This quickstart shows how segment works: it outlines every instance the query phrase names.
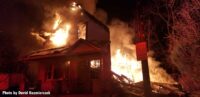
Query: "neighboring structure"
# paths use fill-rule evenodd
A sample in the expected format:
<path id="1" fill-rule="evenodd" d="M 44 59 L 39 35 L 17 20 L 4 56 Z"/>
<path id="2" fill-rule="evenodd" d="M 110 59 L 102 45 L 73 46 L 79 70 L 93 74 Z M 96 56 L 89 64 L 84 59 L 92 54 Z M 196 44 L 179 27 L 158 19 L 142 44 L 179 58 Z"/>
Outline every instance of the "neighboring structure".
<path id="1" fill-rule="evenodd" d="M 52 94 L 100 94 L 109 90 L 105 83 L 111 78 L 111 70 L 110 47 L 110 42 L 109 29 L 103 24 L 96 19 L 91 15 L 85 11 L 83 11 L 84 17 L 83 21 L 85 25 L 85 33 L 81 33 L 81 37 L 79 37 L 80 33 L 73 33 L 77 36 L 73 43 L 64 47 L 49 49 L 36 51 L 23 58 L 22 61 L 28 64 L 29 69 L 28 73 L 33 78 L 32 83 L 26 83 L 25 90 L 29 89 L 46 91 L 50 90 Z"/>

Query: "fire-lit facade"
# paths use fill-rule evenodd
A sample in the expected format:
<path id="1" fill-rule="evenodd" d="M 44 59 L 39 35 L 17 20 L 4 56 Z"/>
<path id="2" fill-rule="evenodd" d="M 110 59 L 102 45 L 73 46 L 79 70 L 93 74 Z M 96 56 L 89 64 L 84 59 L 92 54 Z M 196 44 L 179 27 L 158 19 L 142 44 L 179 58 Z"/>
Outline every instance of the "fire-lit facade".
<path id="1" fill-rule="evenodd" d="M 90 95 L 100 94 L 109 89 L 105 84 L 111 77 L 111 70 L 110 47 L 110 38 L 109 29 L 90 14 L 83 10 L 82 15 L 84 15 L 84 19 L 81 21 L 85 24 L 84 31 L 80 32 L 77 25 L 69 34 L 72 37 L 66 46 L 47 49 L 35 51 L 30 54 L 22 59 L 28 66 L 27 74 L 30 78 L 30 75 L 32 80 L 25 83 L 25 90 L 30 90 L 30 89 L 34 90 L 49 91 L 53 94 L 92 94 Z"/>

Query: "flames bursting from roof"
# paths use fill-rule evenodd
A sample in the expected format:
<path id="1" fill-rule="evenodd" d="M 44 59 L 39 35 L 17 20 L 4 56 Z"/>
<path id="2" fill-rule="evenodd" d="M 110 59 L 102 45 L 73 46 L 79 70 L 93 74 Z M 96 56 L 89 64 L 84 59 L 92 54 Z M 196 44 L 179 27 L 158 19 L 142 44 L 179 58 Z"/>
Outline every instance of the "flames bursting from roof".
<path id="1" fill-rule="evenodd" d="M 69 35 L 70 31 L 72 28 L 71 22 L 65 22 L 67 21 L 71 21 L 69 17 L 69 20 L 65 20 L 68 19 L 67 17 L 59 15 L 61 14 L 57 12 L 53 15 L 55 15 L 55 18 L 53 20 L 53 24 L 45 24 L 48 25 L 47 29 L 50 29 L 50 31 L 45 31 L 39 34 L 38 32 L 33 32 L 30 34 L 34 36 L 39 40 L 40 40 L 42 41 L 46 48 L 50 48 L 61 47 L 67 45 L 67 44 L 69 40 Z M 70 7 L 68 8 L 67 9 L 67 10 L 73 12 L 71 13 L 75 14 L 75 12 L 77 12 L 81 10 L 81 6 L 74 2 L 72 2 Z M 74 15 L 69 16 L 71 17 Z M 67 19 L 62 19 L 65 18 Z"/>
<path id="2" fill-rule="evenodd" d="M 47 48 L 52 47 L 59 47 L 63 46 L 67 44 L 69 35 L 69 30 L 70 32 L 71 27 L 70 23 L 62 23 L 62 20 L 58 13 L 56 13 L 56 18 L 54 22 L 52 29 L 51 27 L 52 31 L 53 32 L 45 32 L 40 35 L 40 34 L 34 32 L 30 33 L 35 36 L 37 39 L 41 39 L 43 43 L 44 42 L 49 42 L 47 43 L 51 45 Z M 47 39 L 43 38 L 45 37 L 49 37 Z"/>
<path id="3" fill-rule="evenodd" d="M 68 36 L 70 28 L 70 24 L 64 24 L 63 27 L 59 28 L 54 32 L 56 33 L 53 33 L 50 37 L 50 39 L 54 46 L 55 45 L 57 47 L 63 46 L 67 44 Z"/>

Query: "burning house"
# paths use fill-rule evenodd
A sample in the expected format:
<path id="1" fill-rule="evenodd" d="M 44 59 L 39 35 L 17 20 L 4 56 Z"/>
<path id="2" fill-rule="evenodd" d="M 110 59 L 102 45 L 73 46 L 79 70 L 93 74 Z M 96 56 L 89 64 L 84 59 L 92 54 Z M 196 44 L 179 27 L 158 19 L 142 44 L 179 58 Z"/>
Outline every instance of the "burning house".
<path id="1" fill-rule="evenodd" d="M 25 85 L 25 90 L 32 90 L 51 91 L 52 94 L 99 94 L 106 91 L 108 87 L 106 87 L 105 83 L 111 76 L 110 42 L 109 29 L 95 18 L 75 3 L 73 3 L 71 11 L 75 11 L 79 10 L 80 16 L 79 20 L 73 17 L 69 25 L 61 22 L 59 15 L 57 20 L 55 22 L 53 28 L 55 33 L 50 33 L 46 32 L 43 36 L 41 35 L 39 36 L 43 38 L 48 36 L 48 41 L 43 45 L 51 48 L 35 51 L 26 56 L 21 59 L 27 64 L 29 68 L 27 74 L 31 76 L 32 80 L 28 83 L 28 81 Z M 55 47 L 51 47 L 52 44 Z"/>

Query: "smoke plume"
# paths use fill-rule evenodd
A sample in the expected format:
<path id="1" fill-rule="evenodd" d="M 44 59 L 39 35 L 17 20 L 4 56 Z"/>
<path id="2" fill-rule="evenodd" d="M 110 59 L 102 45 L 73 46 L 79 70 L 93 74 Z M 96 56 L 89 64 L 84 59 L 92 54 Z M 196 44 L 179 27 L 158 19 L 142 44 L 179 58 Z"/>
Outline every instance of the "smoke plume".
<path id="1" fill-rule="evenodd" d="M 112 63 L 112 70 L 115 72 L 120 72 L 121 74 L 126 76 L 136 82 L 141 81 L 142 81 L 142 75 L 141 62 L 136 60 L 136 53 L 135 46 L 132 41 L 135 36 L 135 33 L 133 28 L 128 26 L 128 24 L 117 19 L 113 19 L 111 22 L 111 24 L 109 26 L 110 30 L 111 42 L 111 47 Z M 153 56 L 153 51 L 149 51 L 148 54 L 148 60 L 149 66 L 150 78 L 152 82 L 169 83 L 176 83 L 172 78 L 171 76 L 167 74 L 167 73 L 163 68 L 159 67 L 160 63 L 161 62 L 156 61 L 152 56 Z M 115 59 L 117 55 L 116 50 L 120 49 L 121 55 L 123 57 L 118 57 L 121 59 Z M 117 60 L 120 60 L 121 62 L 116 63 Z"/>

